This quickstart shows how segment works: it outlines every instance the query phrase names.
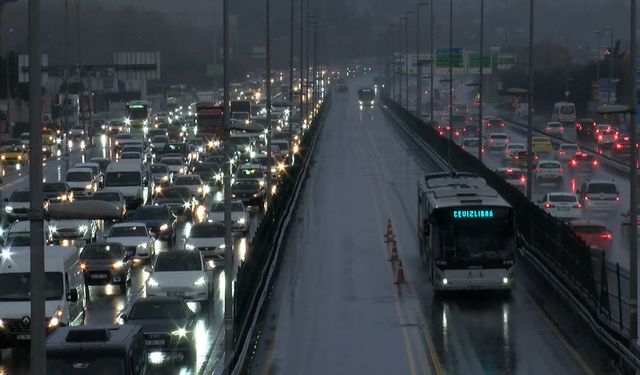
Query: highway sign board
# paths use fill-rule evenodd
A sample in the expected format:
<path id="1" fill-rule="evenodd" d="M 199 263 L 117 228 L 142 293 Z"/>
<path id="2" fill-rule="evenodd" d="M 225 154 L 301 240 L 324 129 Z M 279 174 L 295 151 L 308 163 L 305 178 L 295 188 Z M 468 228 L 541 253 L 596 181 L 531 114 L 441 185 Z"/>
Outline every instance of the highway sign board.
<path id="1" fill-rule="evenodd" d="M 467 69 L 468 73 L 479 73 L 480 69 L 480 53 L 467 53 L 466 55 L 467 65 Z M 483 73 L 487 73 L 487 74 L 491 73 L 492 67 L 492 59 L 490 55 L 483 55 Z"/>
<path id="2" fill-rule="evenodd" d="M 464 48 L 451 48 L 451 52 L 449 48 L 438 48 L 436 51 L 436 68 L 447 68 L 451 67 L 456 68 L 464 68 Z M 449 59 L 451 55 L 451 62 Z"/>
<path id="3" fill-rule="evenodd" d="M 497 69 L 500 70 L 507 70 L 515 66 L 516 62 L 516 58 L 515 54 L 501 54 L 497 56 Z"/>

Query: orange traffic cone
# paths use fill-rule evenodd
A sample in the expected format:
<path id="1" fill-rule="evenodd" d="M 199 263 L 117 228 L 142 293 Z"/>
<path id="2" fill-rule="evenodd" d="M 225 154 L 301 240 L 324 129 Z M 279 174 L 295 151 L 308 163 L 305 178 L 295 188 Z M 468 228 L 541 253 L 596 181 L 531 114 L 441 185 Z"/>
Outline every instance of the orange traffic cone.
<path id="1" fill-rule="evenodd" d="M 399 259 L 398 263 L 397 276 L 395 283 L 396 284 L 405 284 L 406 282 L 403 269 L 402 263 Z"/>
<path id="2" fill-rule="evenodd" d="M 397 247 L 395 241 L 394 242 L 392 248 L 391 256 L 389 259 L 389 261 L 394 262 L 398 261 L 398 254 Z"/>
<path id="3" fill-rule="evenodd" d="M 388 243 L 394 240 L 395 236 L 393 232 L 393 228 L 392 226 L 391 219 L 389 219 L 388 222 L 386 234 L 384 234 L 385 239 L 385 243 Z"/>

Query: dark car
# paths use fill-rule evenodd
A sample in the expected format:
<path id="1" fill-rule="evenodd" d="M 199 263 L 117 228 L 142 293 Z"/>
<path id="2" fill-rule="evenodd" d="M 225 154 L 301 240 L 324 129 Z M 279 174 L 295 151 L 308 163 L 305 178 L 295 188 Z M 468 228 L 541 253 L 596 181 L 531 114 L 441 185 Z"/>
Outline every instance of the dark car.
<path id="1" fill-rule="evenodd" d="M 164 205 L 152 206 L 142 206 L 134 212 L 131 212 L 127 217 L 127 221 L 143 222 L 157 238 L 168 242 L 170 247 L 175 242 L 176 234 L 176 217 L 168 206 Z"/>
<path id="2" fill-rule="evenodd" d="M 597 122 L 590 118 L 581 119 L 576 122 L 576 135 L 578 139 L 593 138 L 596 132 Z"/>
<path id="3" fill-rule="evenodd" d="M 194 195 L 188 187 L 180 186 L 169 186 L 156 191 L 154 199 L 154 205 L 165 205 L 169 207 L 174 214 L 179 216 L 182 215 L 189 216 L 195 214 L 196 202 Z"/>
<path id="4" fill-rule="evenodd" d="M 126 295 L 127 287 L 131 284 L 132 270 L 132 259 L 135 254 L 129 254 L 121 244 L 108 242 L 109 243 L 94 243 L 85 245 L 80 252 L 80 259 L 86 285 L 105 285 L 110 284 L 119 286 L 122 293 Z"/>
<path id="5" fill-rule="evenodd" d="M 169 143 L 164 146 L 163 153 L 165 157 L 169 154 L 180 154 L 181 157 L 185 160 L 187 160 L 189 156 L 191 148 L 185 143 Z"/>
<path id="6" fill-rule="evenodd" d="M 219 164 L 214 162 L 204 162 L 202 163 L 197 163 L 193 169 L 193 173 L 199 175 L 202 181 L 206 183 L 214 180 L 216 176 L 219 176 L 221 169 Z"/>
<path id="7" fill-rule="evenodd" d="M 600 163 L 597 158 L 590 154 L 583 152 L 577 152 L 574 157 L 570 158 L 567 163 L 572 171 L 590 171 L 594 170 L 598 168 Z"/>
<path id="8" fill-rule="evenodd" d="M 231 195 L 233 199 L 237 199 L 241 200 L 245 204 L 251 206 L 262 206 L 264 198 L 264 191 L 262 187 L 257 180 L 253 179 L 239 179 L 234 182 L 231 187 Z"/>
<path id="9" fill-rule="evenodd" d="M 140 326 L 144 334 L 147 352 L 161 352 L 169 355 L 174 354 L 181 355 L 185 362 L 189 363 L 193 362 L 195 353 L 195 336 L 196 316 L 188 307 L 185 301 L 179 297 L 168 297 L 154 296 L 135 300 L 127 311 L 121 315 L 121 319 L 126 323 Z"/>
<path id="10" fill-rule="evenodd" d="M 58 203 L 69 202 L 73 200 L 73 193 L 67 183 L 63 182 L 45 182 L 43 185 L 43 190 L 44 198 L 50 202 L 54 203 Z"/>

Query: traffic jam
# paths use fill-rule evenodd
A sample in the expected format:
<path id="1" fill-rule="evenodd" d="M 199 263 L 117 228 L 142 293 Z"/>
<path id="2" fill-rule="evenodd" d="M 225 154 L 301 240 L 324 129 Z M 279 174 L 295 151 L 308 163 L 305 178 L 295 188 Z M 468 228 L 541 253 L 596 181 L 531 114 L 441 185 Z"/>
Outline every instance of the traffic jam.
<path id="1" fill-rule="evenodd" d="M 628 179 L 604 165 L 604 158 L 628 165 L 630 137 L 622 124 L 614 125 L 612 121 L 576 118 L 575 106 L 569 102 L 557 102 L 551 117 L 547 122 L 540 116 L 534 116 L 534 132 L 531 141 L 532 149 L 528 151 L 527 142 L 526 117 L 489 108 L 484 110 L 495 115 L 484 115 L 482 119 L 483 133 L 482 140 L 479 139 L 478 116 L 478 103 L 472 99 L 466 103 L 454 104 L 452 109 L 453 115 L 451 120 L 448 107 L 435 112 L 443 114 L 432 124 L 441 136 L 448 138 L 451 126 L 451 136 L 461 148 L 477 157 L 481 147 L 483 162 L 499 176 L 525 194 L 527 187 L 527 168 L 532 168 L 532 201 L 550 215 L 567 224 L 592 250 L 594 255 L 605 253 L 609 262 L 625 261 L 622 237 L 625 233 L 625 219 L 627 203 L 621 203 L 621 197 L 628 196 Z M 526 166 L 530 151 L 532 165 Z"/>
<path id="2" fill-rule="evenodd" d="M 119 373 L 119 361 L 100 351 L 98 342 L 113 334 L 105 326 L 121 325 L 122 345 L 138 345 L 130 337 L 143 337 L 144 350 L 135 350 L 131 363 L 170 371 L 198 371 L 218 339 L 223 313 L 224 284 L 225 239 L 223 179 L 228 172 L 231 177 L 231 211 L 235 269 L 247 255 L 248 246 L 268 205 L 267 187 L 273 197 L 278 194 L 278 185 L 294 160 L 305 125 L 291 121 L 288 102 L 273 99 L 271 115 L 271 151 L 267 151 L 266 105 L 258 82 L 235 84 L 230 108 L 232 129 L 230 139 L 224 139 L 223 107 L 219 93 L 196 92 L 184 103 L 161 103 L 156 110 L 152 101 L 141 100 L 129 101 L 121 113 L 105 113 L 102 119 L 72 125 L 66 133 L 59 122 L 47 122 L 43 127 L 45 234 L 46 307 L 48 342 L 62 341 L 51 358 L 60 373 L 69 373 L 80 362 L 67 360 L 83 350 L 63 338 L 71 326 L 86 326 L 85 330 L 73 331 L 77 342 L 96 342 L 96 352 L 87 354 L 86 365 L 99 360 L 101 371 Z M 28 346 L 30 338 L 30 272 L 29 256 L 30 242 L 28 171 L 28 132 L 18 138 L 5 140 L 0 147 L 0 156 L 4 180 L 1 235 L 3 243 L 0 267 L 0 348 L 16 350 Z M 228 161 L 224 151 L 225 141 L 230 144 L 234 156 Z"/>

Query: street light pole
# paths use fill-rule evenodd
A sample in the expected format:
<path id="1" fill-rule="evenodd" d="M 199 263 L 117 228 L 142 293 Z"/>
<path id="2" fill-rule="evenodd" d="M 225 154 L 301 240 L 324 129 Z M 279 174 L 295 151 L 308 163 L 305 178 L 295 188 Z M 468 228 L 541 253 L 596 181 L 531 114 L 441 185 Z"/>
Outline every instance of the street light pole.
<path id="1" fill-rule="evenodd" d="M 409 49 L 408 38 L 408 27 L 409 15 L 413 14 L 413 11 L 406 11 L 405 14 L 405 108 L 408 112 L 409 108 L 409 90 L 408 86 L 409 82 L 408 77 L 409 79 L 409 72 L 408 53 Z"/>
<path id="2" fill-rule="evenodd" d="M 479 125 L 479 138 L 478 159 L 482 164 L 483 158 L 483 64 L 484 56 L 483 52 L 484 46 L 484 0 L 480 0 L 480 58 L 478 95 L 479 93 L 479 117 L 478 121 Z"/>
<path id="3" fill-rule="evenodd" d="M 225 169 L 223 174 L 224 194 L 225 254 L 224 261 L 225 283 L 224 320 L 225 333 L 224 342 L 224 347 L 226 368 L 231 372 L 231 368 L 230 364 L 233 359 L 234 349 L 234 307 L 232 290 L 233 280 L 232 274 L 234 269 L 233 246 L 231 231 L 231 165 L 230 124 L 230 57 L 229 0 L 223 0 L 223 76 L 224 98 L 223 112 L 224 134 Z"/>
<path id="4" fill-rule="evenodd" d="M 399 18 L 398 24 L 394 24 L 392 27 L 397 31 L 394 35 L 394 39 L 397 35 L 397 44 L 398 48 L 397 53 L 394 51 L 393 65 L 394 79 L 394 100 L 398 103 L 400 103 L 401 97 L 401 77 L 398 71 L 399 63 L 399 57 L 402 53 L 401 44 L 401 33 L 400 31 L 401 21 Z M 396 84 L 396 80 L 398 81 Z"/>
<path id="5" fill-rule="evenodd" d="M 267 127 L 266 125 L 267 132 L 266 136 L 267 158 L 267 170 L 265 187 L 266 191 L 267 208 L 271 206 L 271 155 L 271 135 L 272 131 L 271 116 L 271 108 L 272 104 L 271 93 L 272 84 L 271 77 L 271 60 L 270 56 L 271 52 L 270 39 L 270 0 L 266 0 L 266 58 L 266 84 L 265 88 L 266 94 L 266 115 Z"/>
<path id="6" fill-rule="evenodd" d="M 594 32 L 597 36 L 597 41 L 598 39 L 597 46 L 596 67 L 596 82 L 599 82 L 600 78 L 600 67 L 601 47 L 601 36 L 602 32 L 600 31 L 594 31 Z"/>
<path id="7" fill-rule="evenodd" d="M 45 294 L 44 228 L 43 187 L 42 142 L 42 134 L 41 121 L 42 117 L 41 86 L 41 74 L 40 23 L 41 17 L 40 0 L 28 0 L 28 33 L 29 55 L 29 121 L 30 125 L 29 164 L 30 207 L 29 214 L 31 239 L 30 260 L 30 274 L 31 278 L 30 292 L 31 322 L 30 326 L 31 342 L 31 374 L 46 374 L 46 347 Z"/>
<path id="8" fill-rule="evenodd" d="M 452 147 L 453 139 L 453 63 L 452 59 L 453 53 L 453 0 L 450 0 L 449 38 L 449 94 L 449 137 L 448 156 L 448 160 L 451 165 L 453 161 Z"/>
<path id="9" fill-rule="evenodd" d="M 610 45 L 609 64 L 609 78 L 611 81 L 614 77 L 614 31 L 613 27 L 605 27 L 604 29 L 605 31 L 609 31 L 610 37 Z"/>
<path id="10" fill-rule="evenodd" d="M 532 107 L 534 75 L 533 56 L 534 52 L 533 48 L 534 34 L 534 0 L 529 0 L 530 4 L 529 15 L 529 60 L 528 58 L 529 71 L 527 96 L 528 106 L 527 111 L 528 115 L 527 122 L 527 166 L 526 170 L 527 176 L 526 175 L 527 191 L 527 199 L 531 201 L 532 195 L 532 149 L 532 144 L 533 114 Z"/>
<path id="11" fill-rule="evenodd" d="M 399 19 L 399 23 L 400 27 L 399 26 L 400 44 L 399 42 L 400 48 L 400 56 L 404 56 L 404 50 L 406 47 L 406 45 L 403 49 L 402 40 L 402 22 L 403 18 L 407 23 L 407 17 L 402 15 Z M 400 68 L 399 77 L 399 96 L 398 103 L 401 107 L 402 105 L 402 90 L 403 92 L 402 83 L 402 68 Z M 405 59 L 406 61 L 406 56 Z"/>
<path id="12" fill-rule="evenodd" d="M 630 241 L 629 245 L 630 255 L 630 286 L 629 309 L 629 329 L 631 341 L 635 341 L 638 336 L 638 327 L 637 306 L 638 290 L 637 286 L 638 280 L 638 250 L 637 241 L 638 237 L 637 230 L 637 205 L 638 201 L 637 192 L 637 142 L 636 111 L 637 104 L 636 69 L 637 41 L 636 32 L 636 0 L 631 0 L 630 13 L 630 52 L 629 67 L 631 83 L 630 124 L 630 133 L 632 150 L 630 160 L 630 218 Z"/>
<path id="13" fill-rule="evenodd" d="M 289 133 L 288 140 L 290 147 L 293 147 L 292 128 L 293 108 L 294 110 L 293 97 L 293 86 L 294 82 L 293 78 L 294 70 L 293 66 L 294 62 L 294 8 L 295 0 L 291 0 L 290 7 L 290 26 L 289 65 L 289 106 L 288 129 Z"/>
<path id="14" fill-rule="evenodd" d="M 416 29 L 417 27 L 416 36 L 416 61 L 417 71 L 416 88 L 417 92 L 416 99 L 416 117 L 420 118 L 422 107 L 422 67 L 420 61 L 420 7 L 428 5 L 429 3 L 424 2 L 422 3 L 418 3 L 416 7 Z"/>
<path id="15" fill-rule="evenodd" d="M 303 125 L 305 117 L 303 104 L 304 98 L 304 93 L 303 89 L 304 85 L 303 67 L 304 37 L 304 0 L 300 0 L 300 44 L 299 67 L 299 117 L 300 125 Z"/>
<path id="16" fill-rule="evenodd" d="M 434 42 L 434 1 L 436 0 L 432 0 L 428 3 L 430 3 L 430 48 L 431 53 L 430 76 L 431 74 L 430 83 L 430 120 L 433 125 L 434 122 L 434 86 L 435 72 L 434 67 L 435 63 Z"/>

